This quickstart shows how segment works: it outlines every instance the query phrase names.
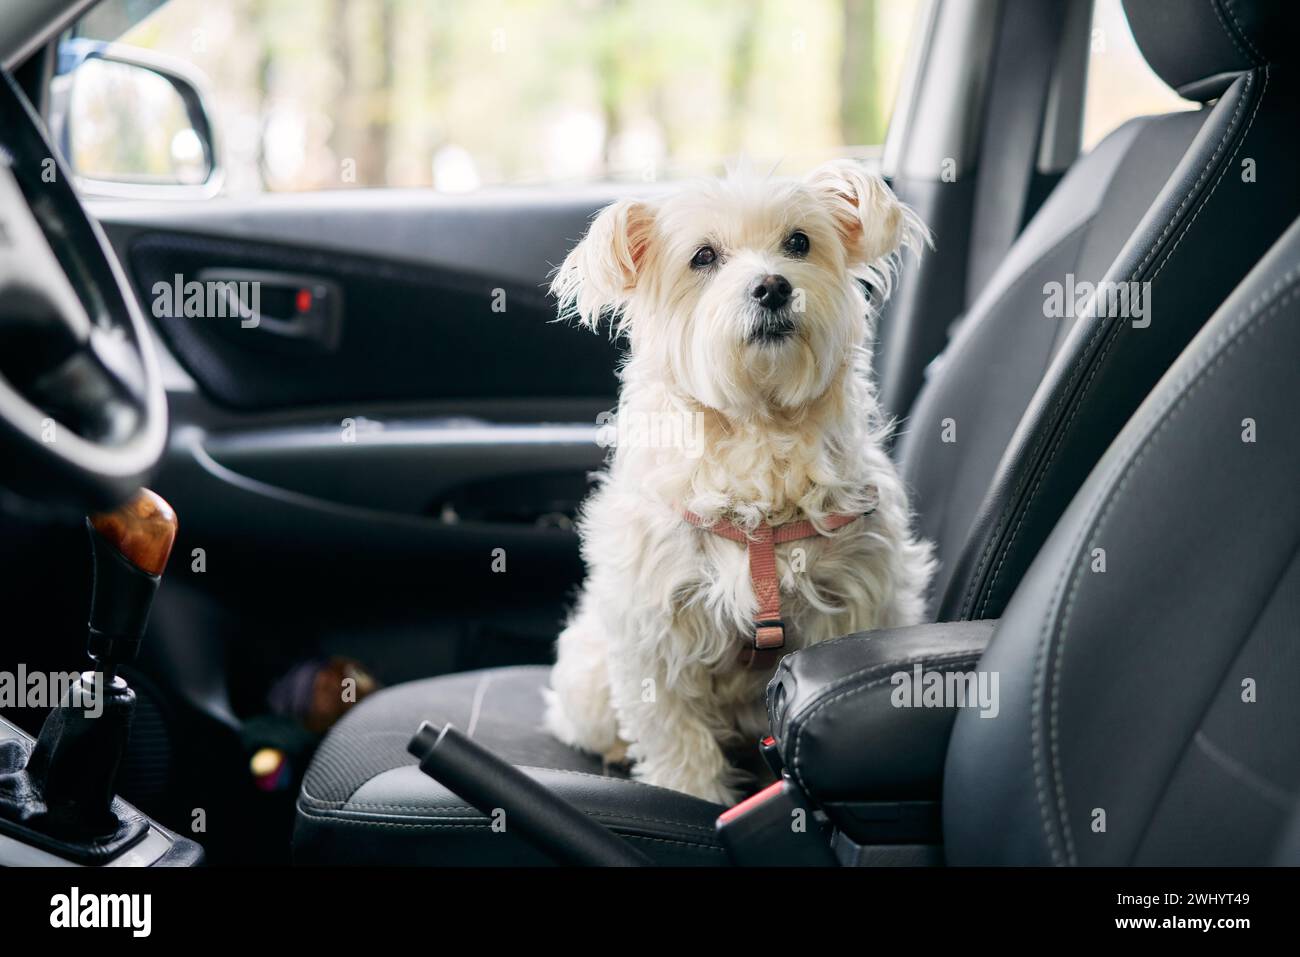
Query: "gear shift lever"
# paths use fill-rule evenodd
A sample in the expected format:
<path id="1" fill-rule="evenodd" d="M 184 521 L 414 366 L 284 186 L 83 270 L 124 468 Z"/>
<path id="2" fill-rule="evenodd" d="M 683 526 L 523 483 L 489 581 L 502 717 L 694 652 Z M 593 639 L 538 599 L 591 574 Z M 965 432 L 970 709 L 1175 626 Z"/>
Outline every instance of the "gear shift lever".
<path id="1" fill-rule="evenodd" d="M 174 512 L 165 500 L 150 490 L 142 489 L 134 499 L 115 511 L 88 517 L 87 522 L 92 547 L 94 578 L 89 621 L 88 654 L 97 664 L 107 683 L 113 682 L 118 664 L 132 660 L 138 652 L 153 599 L 175 540 L 177 520 Z"/>
<path id="2" fill-rule="evenodd" d="M 119 665 L 133 659 L 139 650 L 153 599 L 175 539 L 177 523 L 174 511 L 159 495 L 142 489 L 136 497 L 115 511 L 88 517 L 94 572 L 87 651 L 96 664 L 95 670 L 83 673 L 60 704 L 50 712 L 22 772 L 0 773 L 0 818 L 22 825 L 61 851 L 95 858 L 129 845 L 144 833 L 143 820 L 121 821 L 113 811 L 116 773 L 126 748 L 136 695 L 116 672 Z"/>

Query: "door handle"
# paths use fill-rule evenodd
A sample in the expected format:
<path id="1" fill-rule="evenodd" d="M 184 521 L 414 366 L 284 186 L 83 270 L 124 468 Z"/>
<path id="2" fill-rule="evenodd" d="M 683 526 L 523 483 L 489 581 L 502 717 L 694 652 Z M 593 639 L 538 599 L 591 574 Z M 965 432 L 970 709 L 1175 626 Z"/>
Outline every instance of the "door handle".
<path id="1" fill-rule="evenodd" d="M 226 297 L 229 314 L 241 316 L 241 327 L 262 333 L 288 346 L 298 345 L 331 352 L 337 349 L 342 333 L 342 293 L 337 283 L 318 276 L 270 271 L 214 267 L 200 271 L 197 278 L 202 284 L 212 283 Z"/>

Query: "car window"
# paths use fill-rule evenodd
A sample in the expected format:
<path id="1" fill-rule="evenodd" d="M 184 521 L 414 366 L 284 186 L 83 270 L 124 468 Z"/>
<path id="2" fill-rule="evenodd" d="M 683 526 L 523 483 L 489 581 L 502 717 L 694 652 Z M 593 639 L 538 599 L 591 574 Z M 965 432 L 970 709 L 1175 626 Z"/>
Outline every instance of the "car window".
<path id="1" fill-rule="evenodd" d="M 883 141 L 913 24 L 925 0 L 579 0 L 482 0 L 449 3 L 432 0 L 171 0 L 110 39 L 188 62 L 208 77 L 208 99 L 226 167 L 226 192 L 292 191 L 369 186 L 430 187 L 456 193 L 483 185 L 662 179 L 716 172 L 736 158 L 795 174 L 833 155 L 873 156 Z"/>
<path id="2" fill-rule="evenodd" d="M 1146 63 L 1132 36 L 1120 0 L 1095 0 L 1090 39 L 1090 50 L 1084 108 L 1083 150 L 1089 150 L 1113 130 L 1134 117 L 1197 108 L 1199 104 L 1182 98 L 1162 81 Z"/>

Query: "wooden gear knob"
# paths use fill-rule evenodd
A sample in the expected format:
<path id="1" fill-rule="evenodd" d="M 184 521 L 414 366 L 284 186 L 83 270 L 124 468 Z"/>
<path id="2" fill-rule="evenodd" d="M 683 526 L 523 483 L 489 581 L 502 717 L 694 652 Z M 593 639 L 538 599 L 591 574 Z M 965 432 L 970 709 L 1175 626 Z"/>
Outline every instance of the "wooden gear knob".
<path id="1" fill-rule="evenodd" d="M 91 516 L 89 522 L 103 540 L 117 549 L 121 556 L 142 571 L 154 576 L 161 575 L 169 558 L 177 533 L 178 523 L 175 512 L 165 500 L 151 490 L 141 489 L 136 496 L 116 510 Z"/>

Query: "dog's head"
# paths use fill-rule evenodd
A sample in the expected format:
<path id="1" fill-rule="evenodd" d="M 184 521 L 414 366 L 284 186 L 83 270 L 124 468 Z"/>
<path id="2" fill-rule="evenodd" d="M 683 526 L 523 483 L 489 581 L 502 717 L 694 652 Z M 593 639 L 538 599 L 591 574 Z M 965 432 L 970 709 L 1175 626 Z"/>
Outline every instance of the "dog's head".
<path id="1" fill-rule="evenodd" d="M 629 338 L 632 355 L 628 372 L 656 374 L 705 405 L 730 415 L 746 416 L 774 408 L 794 410 L 820 398 L 868 334 L 867 307 L 858 278 L 887 292 L 894 255 L 903 247 L 917 248 L 928 239 L 925 227 L 909 208 L 900 203 L 879 177 L 848 161 L 826 164 L 801 181 L 756 179 L 742 174 L 686 189 L 662 200 L 623 200 L 604 209 L 560 268 L 551 286 L 562 308 L 594 330 L 605 315 Z"/>

